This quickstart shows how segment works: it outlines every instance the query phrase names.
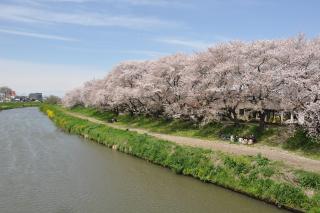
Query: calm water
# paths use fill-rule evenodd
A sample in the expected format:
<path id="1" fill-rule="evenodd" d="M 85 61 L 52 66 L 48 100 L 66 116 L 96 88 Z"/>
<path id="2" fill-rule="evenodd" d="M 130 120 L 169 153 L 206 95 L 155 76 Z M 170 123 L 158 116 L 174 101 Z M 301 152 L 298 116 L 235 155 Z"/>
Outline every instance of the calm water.
<path id="1" fill-rule="evenodd" d="M 74 212 L 85 213 L 107 212 L 112 213 L 128 213 L 132 212 L 147 213 L 157 212 L 162 213 L 180 212 L 184 213 L 219 212 L 238 212 L 249 213 L 280 212 L 281 210 L 264 203 L 210 184 L 205 184 L 192 178 L 176 175 L 169 170 L 151 164 L 144 161 L 109 149 L 105 147 L 59 131 L 46 116 L 42 114 L 35 108 L 27 108 L 4 111 L 0 112 L 0 213 L 70 213 Z"/>

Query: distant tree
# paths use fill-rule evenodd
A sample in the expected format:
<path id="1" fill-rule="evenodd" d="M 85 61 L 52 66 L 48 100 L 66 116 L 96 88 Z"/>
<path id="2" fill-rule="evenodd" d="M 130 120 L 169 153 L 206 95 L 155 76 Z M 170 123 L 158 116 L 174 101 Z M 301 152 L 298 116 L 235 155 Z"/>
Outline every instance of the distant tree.
<path id="1" fill-rule="evenodd" d="M 51 95 L 48 97 L 47 98 L 45 102 L 49 104 L 60 104 L 61 102 L 61 98 L 57 96 Z"/>
<path id="2" fill-rule="evenodd" d="M 0 88 L 0 93 L 4 93 L 6 96 L 10 96 L 8 95 L 10 94 L 14 91 L 10 88 L 5 86 L 1 87 Z"/>

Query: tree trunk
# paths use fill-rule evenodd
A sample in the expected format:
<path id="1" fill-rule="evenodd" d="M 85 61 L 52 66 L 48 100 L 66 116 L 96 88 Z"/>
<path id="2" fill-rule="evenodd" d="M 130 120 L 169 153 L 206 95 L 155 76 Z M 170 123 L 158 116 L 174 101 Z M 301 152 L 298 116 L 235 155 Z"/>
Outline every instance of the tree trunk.
<path id="1" fill-rule="evenodd" d="M 264 111 L 259 113 L 260 117 L 259 123 L 259 127 L 263 129 L 265 128 L 265 120 L 267 113 Z"/>
<path id="2" fill-rule="evenodd" d="M 281 124 L 283 124 L 284 120 L 284 112 L 282 110 L 280 117 L 281 122 L 280 120 Z"/>
<path id="3" fill-rule="evenodd" d="M 238 117 L 236 112 L 236 108 L 229 108 L 229 111 L 230 117 L 235 124 L 236 125 L 240 124 L 239 123 Z"/>
<path id="4" fill-rule="evenodd" d="M 113 111 L 116 116 L 120 115 L 119 114 L 119 110 L 116 106 L 116 109 L 115 107 Z"/>
<path id="5" fill-rule="evenodd" d="M 129 112 L 130 117 L 133 117 L 134 115 L 134 110 L 130 109 Z"/>

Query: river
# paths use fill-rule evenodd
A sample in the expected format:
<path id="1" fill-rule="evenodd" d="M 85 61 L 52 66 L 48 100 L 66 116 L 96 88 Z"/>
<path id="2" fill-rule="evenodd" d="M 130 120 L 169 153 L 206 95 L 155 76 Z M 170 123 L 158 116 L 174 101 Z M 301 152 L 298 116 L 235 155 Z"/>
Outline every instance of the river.
<path id="1" fill-rule="evenodd" d="M 170 213 L 234 212 L 253 213 L 280 212 L 285 211 L 265 203 L 211 184 L 206 184 L 196 179 L 175 174 L 169 170 L 119 152 L 114 151 L 96 143 L 85 140 L 77 136 L 69 135 L 56 128 L 53 123 L 36 108 L 26 108 L 0 111 L 0 213 L 7 213 L 117 213 L 129 213 L 133 212 L 146 213 Z"/>

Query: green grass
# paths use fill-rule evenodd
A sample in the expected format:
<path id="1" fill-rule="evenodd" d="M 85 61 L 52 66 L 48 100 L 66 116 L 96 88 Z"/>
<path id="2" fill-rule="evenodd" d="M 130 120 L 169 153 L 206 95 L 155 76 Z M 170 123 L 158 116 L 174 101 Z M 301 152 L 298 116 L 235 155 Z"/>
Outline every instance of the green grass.
<path id="1" fill-rule="evenodd" d="M 94 108 L 87 108 L 79 106 L 72 109 L 72 111 L 96 118 L 100 120 L 106 121 L 112 118 L 117 118 L 117 124 L 130 127 L 143 128 L 151 131 L 156 132 L 181 136 L 192 137 L 211 140 L 221 140 L 221 135 L 235 135 L 242 136 L 255 135 L 258 142 L 257 146 L 262 145 L 272 146 L 285 149 L 310 158 L 320 159 L 320 143 L 315 143 L 311 138 L 307 137 L 305 133 L 299 129 L 295 132 L 290 131 L 288 127 L 276 125 L 269 125 L 266 129 L 261 129 L 258 124 L 252 123 L 240 123 L 238 126 L 231 123 L 215 123 L 213 122 L 203 126 L 199 126 L 191 121 L 186 121 L 175 119 L 168 120 L 161 118 L 147 117 L 142 115 L 136 116 L 132 116 L 125 114 L 121 115 L 117 115 L 111 112 L 104 111 L 100 111 Z"/>
<path id="2" fill-rule="evenodd" d="M 80 135 L 86 138 L 97 142 L 117 150 L 149 161 L 156 164 L 169 168 L 176 173 L 195 177 L 205 182 L 213 183 L 277 205 L 300 210 L 313 212 L 320 211 L 320 205 L 319 201 L 320 193 L 318 182 L 320 175 L 314 173 L 299 171 L 289 168 L 278 162 L 269 160 L 261 156 L 236 156 L 219 152 L 197 148 L 181 146 L 174 143 L 158 139 L 148 135 L 144 134 L 111 128 L 105 125 L 94 123 L 65 114 L 62 108 L 58 106 L 51 106 L 43 105 L 40 107 L 43 112 L 48 113 L 55 124 L 67 132 Z M 103 113 L 104 119 L 108 119 L 112 117 Z M 144 123 L 151 122 L 144 118 Z M 126 117 L 121 118 L 122 123 Z M 93 112 L 98 116 L 98 112 Z"/>
<path id="3" fill-rule="evenodd" d="M 36 102 L 3 102 L 5 103 L 0 103 L 0 111 L 2 110 L 6 110 L 10 109 L 26 107 L 36 107 L 40 105 L 40 103 Z"/>

